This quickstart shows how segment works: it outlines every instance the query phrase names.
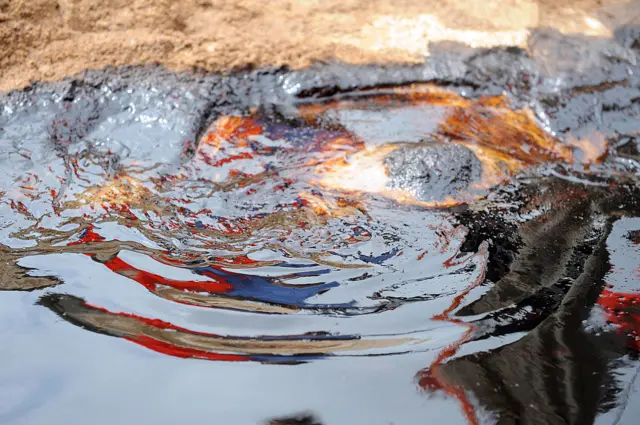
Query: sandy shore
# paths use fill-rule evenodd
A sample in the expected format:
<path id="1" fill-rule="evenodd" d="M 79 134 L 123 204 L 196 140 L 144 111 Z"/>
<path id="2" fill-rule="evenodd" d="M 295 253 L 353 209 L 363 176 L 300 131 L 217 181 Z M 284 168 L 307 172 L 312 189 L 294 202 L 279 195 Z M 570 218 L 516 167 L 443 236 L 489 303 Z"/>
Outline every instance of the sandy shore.
<path id="1" fill-rule="evenodd" d="M 565 33 L 574 33 L 608 38 L 615 28 L 639 20 L 640 6 L 637 0 L 630 7 L 629 0 L 440 0 L 436 2 L 416 0 L 128 0 L 0 0 L 0 91 L 23 87 L 33 80 L 47 81 L 60 79 L 88 68 L 100 68 L 111 65 L 160 63 L 174 70 L 199 69 L 210 71 L 224 71 L 238 68 L 287 65 L 296 68 L 305 67 L 316 61 L 339 60 L 352 63 L 379 63 L 386 62 L 419 63 L 428 55 L 430 42 L 452 40 L 475 46 L 516 45 L 525 47 L 529 30 L 538 27 L 554 27 Z"/>

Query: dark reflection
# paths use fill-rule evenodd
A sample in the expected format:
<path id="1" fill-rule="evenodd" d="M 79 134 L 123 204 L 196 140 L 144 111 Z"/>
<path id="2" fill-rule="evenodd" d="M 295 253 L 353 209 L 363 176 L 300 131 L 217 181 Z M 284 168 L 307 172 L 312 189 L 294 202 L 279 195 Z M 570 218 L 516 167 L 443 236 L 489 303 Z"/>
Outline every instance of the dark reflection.
<path id="1" fill-rule="evenodd" d="M 630 231 L 627 236 L 628 236 L 629 240 L 633 242 L 635 244 L 640 244 L 640 230 L 636 230 L 634 231 Z"/>
<path id="2" fill-rule="evenodd" d="M 506 307 L 513 303 L 521 301 L 543 288 L 558 284 L 564 279 L 575 279 L 579 275 L 581 266 L 591 248 L 589 241 L 598 236 L 593 221 L 599 211 L 588 198 L 605 195 L 604 191 L 590 193 L 580 186 L 559 182 L 547 189 L 554 192 L 553 199 L 559 205 L 554 205 L 551 211 L 544 213 L 536 219 L 522 224 L 515 233 L 519 245 L 507 271 L 497 279 L 486 295 L 460 311 L 459 315 L 480 314 Z"/>
<path id="3" fill-rule="evenodd" d="M 267 422 L 266 421 L 266 425 L 324 425 L 312 415 L 306 414 L 302 414 L 302 415 L 272 419 Z"/>
<path id="4" fill-rule="evenodd" d="M 499 418 L 497 424 L 588 424 L 593 422 L 602 404 L 616 389 L 616 384 L 608 374 L 608 365 L 616 353 L 609 350 L 610 343 L 603 338 L 596 340 L 579 326 L 570 326 L 555 314 L 518 342 L 487 353 L 479 353 L 451 360 L 438 368 L 439 379 L 449 386 L 459 387 L 474 394 L 484 408 L 494 412 Z M 434 369 L 420 373 L 419 377 L 421 386 L 431 391 L 438 390 L 432 383 Z"/>
<path id="5" fill-rule="evenodd" d="M 488 293 L 466 308 L 460 310 L 459 314 L 481 313 L 479 306 L 496 310 L 471 323 L 473 331 L 465 343 L 521 332 L 529 332 L 516 342 L 488 351 L 436 362 L 418 374 L 419 386 L 430 392 L 444 392 L 459 399 L 471 423 L 477 423 L 477 413 L 470 396 L 476 397 L 482 408 L 494 413 L 498 424 L 592 424 L 598 414 L 615 406 L 616 395 L 623 391 L 613 372 L 625 355 L 639 355 L 640 295 L 640 286 L 631 284 L 631 293 L 625 293 L 624 289 L 607 283 L 612 269 L 607 243 L 621 244 L 610 240 L 613 223 L 625 216 L 638 216 L 637 193 L 624 190 L 591 190 L 583 191 L 579 199 L 574 198 L 570 209 L 552 209 L 533 225 L 528 223 L 518 229 L 523 245 L 516 253 L 510 268 Z M 608 322 L 617 326 L 601 331 L 588 330 L 586 324 L 596 310 L 602 310 Z M 552 199 L 557 196 L 565 197 L 574 191 L 556 183 L 549 188 Z M 635 244 L 630 236 L 638 230 L 624 233 L 626 239 Z"/>
<path id="6" fill-rule="evenodd" d="M 346 352 L 387 347 L 404 343 L 403 339 L 367 340 L 355 335 L 333 335 L 325 332 L 309 333 L 298 335 L 266 335 L 247 337 L 223 335 L 192 331 L 155 318 L 149 318 L 129 313 L 115 312 L 89 304 L 80 298 L 64 294 L 48 294 L 41 297 L 37 303 L 50 309 L 66 321 L 91 331 L 122 338 L 159 353 L 181 358 L 193 358 L 220 361 L 254 361 L 268 363 L 281 363 L 296 364 Z"/>
<path id="7" fill-rule="evenodd" d="M 31 275 L 32 270 L 18 265 L 16 260 L 13 256 L 7 255 L 3 248 L 0 246 L 0 290 L 18 290 L 31 291 L 57 285 L 61 283 L 60 279 L 49 276 L 42 276 L 40 277 Z"/>

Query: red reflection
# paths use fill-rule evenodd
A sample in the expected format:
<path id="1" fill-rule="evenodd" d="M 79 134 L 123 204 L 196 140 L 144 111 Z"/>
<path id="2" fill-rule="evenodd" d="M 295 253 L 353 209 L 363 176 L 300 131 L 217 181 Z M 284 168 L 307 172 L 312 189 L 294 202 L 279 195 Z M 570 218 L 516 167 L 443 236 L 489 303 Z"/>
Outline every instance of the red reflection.
<path id="1" fill-rule="evenodd" d="M 232 290 L 233 286 L 218 277 L 217 280 L 197 281 L 185 281 L 168 279 L 159 275 L 135 268 L 117 256 L 103 263 L 105 266 L 116 273 L 129 278 L 139 283 L 151 291 L 156 291 L 158 285 L 168 286 L 185 291 L 202 292 L 215 293 L 228 292 Z"/>
<path id="2" fill-rule="evenodd" d="M 95 226 L 91 225 L 85 229 L 83 234 L 81 238 L 77 241 L 68 243 L 68 246 L 80 245 L 82 244 L 94 242 L 101 242 L 106 239 L 94 231 L 94 227 Z"/>
<path id="3" fill-rule="evenodd" d="M 432 320 L 447 322 L 459 326 L 466 328 L 466 330 L 460 338 L 452 344 L 443 349 L 429 367 L 421 371 L 418 376 L 418 382 L 421 388 L 429 392 L 442 391 L 458 400 L 464 414 L 467 419 L 469 424 L 478 425 L 478 421 L 475 412 L 475 407 L 469 399 L 465 391 L 462 387 L 449 383 L 446 379 L 440 372 L 440 368 L 445 362 L 456 354 L 462 345 L 469 341 L 473 336 L 475 327 L 471 324 L 451 317 L 450 314 L 460 307 L 465 297 L 475 288 L 483 283 L 486 271 L 486 265 L 488 258 L 488 245 L 482 244 L 476 256 L 481 257 L 481 271 L 477 278 L 459 294 L 454 298 L 449 306 L 441 313 L 434 316 Z M 459 264 L 453 262 L 454 256 L 445 262 L 445 267 L 449 267 Z"/>
<path id="4" fill-rule="evenodd" d="M 232 354 L 216 353 L 209 352 L 192 348 L 180 347 L 176 345 L 156 340 L 147 336 L 139 335 L 138 336 L 124 339 L 135 343 L 159 353 L 181 358 L 194 358 L 218 361 L 250 361 L 251 357 Z"/>
<path id="5" fill-rule="evenodd" d="M 640 351 L 640 293 L 632 293 L 614 292 L 606 288 L 601 294 L 598 300 L 598 304 L 604 309 L 607 314 L 608 321 L 618 326 L 618 333 L 625 335 L 628 348 L 636 351 Z"/>
<path id="6" fill-rule="evenodd" d="M 210 162 L 206 161 L 213 167 L 219 167 L 225 164 L 232 162 L 236 160 L 245 159 L 253 159 L 253 155 L 251 153 L 247 152 L 243 152 L 238 154 L 228 156 L 219 160 Z"/>
<path id="7" fill-rule="evenodd" d="M 124 339 L 130 341 L 157 352 L 175 357 L 184 358 L 196 358 L 208 360 L 223 361 L 251 361 L 251 357 L 242 355 L 212 352 L 200 349 L 186 347 L 156 339 L 144 334 L 134 334 L 136 335 L 122 337 Z M 126 319 L 133 319 L 141 328 L 148 327 L 153 330 L 166 331 L 175 331 L 191 335 L 197 335 L 219 339 L 224 337 L 219 335 L 193 331 L 172 324 L 158 319 L 151 319 L 133 314 L 121 312 L 114 313 L 104 308 L 92 305 L 84 302 L 84 306 L 92 310 L 117 316 Z"/>
<path id="8" fill-rule="evenodd" d="M 117 256 L 102 262 L 108 269 L 122 276 L 126 277 L 135 281 L 154 293 L 158 286 L 167 286 L 184 291 L 216 293 L 222 293 L 231 291 L 233 286 L 220 277 L 209 274 L 212 279 L 200 281 L 182 280 L 175 280 L 166 278 L 157 274 L 136 268 L 119 257 Z M 102 242 L 106 239 L 98 234 L 92 225 L 84 230 L 81 237 L 78 241 L 71 242 L 66 245 L 71 246 L 94 242 Z M 92 253 L 87 253 L 92 259 L 96 255 Z"/>

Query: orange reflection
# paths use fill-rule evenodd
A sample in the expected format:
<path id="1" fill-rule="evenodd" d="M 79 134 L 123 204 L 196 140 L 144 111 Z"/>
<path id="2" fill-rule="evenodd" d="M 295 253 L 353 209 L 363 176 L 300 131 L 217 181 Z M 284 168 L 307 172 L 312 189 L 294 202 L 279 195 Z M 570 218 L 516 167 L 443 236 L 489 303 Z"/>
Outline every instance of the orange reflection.
<path id="1" fill-rule="evenodd" d="M 236 142 L 241 146 L 246 146 L 246 138 L 255 135 L 260 135 L 264 129 L 254 120 L 246 117 L 232 116 L 224 116 L 216 120 L 212 126 L 212 130 L 207 134 L 201 143 L 219 148 L 223 142 L 232 140 Z"/>
<path id="2" fill-rule="evenodd" d="M 602 161 L 606 157 L 608 145 L 607 141 L 602 134 L 595 132 L 591 137 L 587 138 L 579 139 L 569 136 L 567 139 L 568 144 L 576 148 L 580 153 L 578 161 L 581 163 L 586 165 L 591 164 L 596 164 Z"/>
<path id="3" fill-rule="evenodd" d="M 539 127 L 533 113 L 528 108 L 512 109 L 506 96 L 483 97 L 476 99 L 467 99 L 456 93 L 427 84 L 417 84 L 409 86 L 357 91 L 342 98 L 323 103 L 305 104 L 298 107 L 299 115 L 307 125 L 318 129 L 326 126 L 328 112 L 343 110 L 375 110 L 427 106 L 443 113 L 435 129 L 425 133 L 423 139 L 445 144 L 461 145 L 472 151 L 482 165 L 481 177 L 470 182 L 467 189 L 434 201 L 426 202 L 417 198 L 410 190 L 390 188 L 389 173 L 384 163 L 385 157 L 402 145 L 393 143 L 373 146 L 345 129 L 341 123 L 331 123 L 331 134 L 316 138 L 302 149 L 301 154 L 314 152 L 304 160 L 311 169 L 312 184 L 354 195 L 370 193 L 379 194 L 399 202 L 429 207 L 450 207 L 482 198 L 491 188 L 503 183 L 528 168 L 547 163 L 559 162 L 574 163 L 574 147 L 583 152 L 579 160 L 583 164 L 597 162 L 603 155 L 606 145 L 601 139 L 561 142 Z M 238 160 L 249 160 L 260 154 L 251 143 L 252 137 L 265 134 L 265 124 L 255 116 L 247 117 L 224 116 L 216 120 L 198 148 L 199 153 L 209 165 L 219 166 Z M 223 159 L 214 160 L 220 151 L 224 151 Z"/>
<path id="4" fill-rule="evenodd" d="M 574 163 L 573 146 L 577 146 L 584 153 L 580 161 L 585 165 L 601 158 L 606 145 L 597 139 L 563 144 L 538 126 L 534 114 L 528 109 L 511 109 L 505 96 L 483 97 L 477 100 L 466 99 L 456 93 L 428 85 L 414 85 L 407 87 L 390 89 L 374 92 L 362 91 L 351 97 L 322 104 L 302 105 L 300 115 L 309 124 L 316 125 L 322 122 L 323 115 L 331 110 L 355 110 L 390 109 L 409 106 L 429 106 L 444 111 L 442 119 L 433 132 L 425 133 L 423 139 L 445 144 L 449 143 L 462 145 L 471 150 L 482 164 L 482 177 L 472 182 L 468 190 L 435 202 L 422 202 L 407 190 L 390 190 L 388 172 L 383 163 L 384 157 L 401 146 L 394 143 L 371 147 L 365 146 L 356 153 L 342 155 L 325 162 L 318 170 L 319 178 L 317 184 L 328 188 L 350 192 L 358 192 L 382 194 L 400 202 L 428 206 L 452 206 L 479 199 L 485 195 L 488 189 L 505 182 L 515 175 L 531 167 L 554 162 Z"/>

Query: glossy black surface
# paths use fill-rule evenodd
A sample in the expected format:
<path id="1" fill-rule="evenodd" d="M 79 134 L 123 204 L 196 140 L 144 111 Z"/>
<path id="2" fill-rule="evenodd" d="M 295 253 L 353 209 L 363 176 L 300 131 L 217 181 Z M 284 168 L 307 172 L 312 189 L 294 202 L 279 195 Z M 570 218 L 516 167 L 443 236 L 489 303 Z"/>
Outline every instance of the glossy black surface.
<path id="1" fill-rule="evenodd" d="M 0 272 L 0 423 L 33 425 L 77 423 L 108 424 L 414 424 L 418 423 L 581 424 L 634 424 L 640 410 L 637 379 L 640 347 L 640 194 L 638 190 L 638 51 L 623 39 L 577 39 L 552 33 L 533 34 L 530 54 L 518 50 L 442 51 L 422 67 L 353 67 L 331 64 L 304 71 L 266 70 L 228 76 L 177 74 L 153 67 L 92 71 L 76 79 L 0 95 Z M 589 60 L 568 68 L 543 66 L 558 61 L 565 45 L 590 51 Z M 433 81 L 435 86 L 405 84 Z"/>

